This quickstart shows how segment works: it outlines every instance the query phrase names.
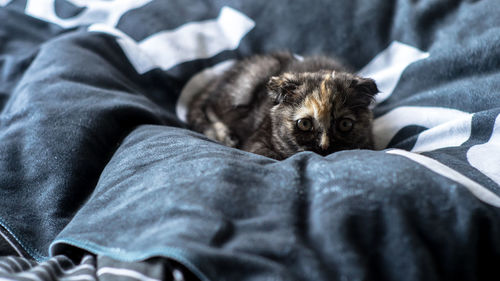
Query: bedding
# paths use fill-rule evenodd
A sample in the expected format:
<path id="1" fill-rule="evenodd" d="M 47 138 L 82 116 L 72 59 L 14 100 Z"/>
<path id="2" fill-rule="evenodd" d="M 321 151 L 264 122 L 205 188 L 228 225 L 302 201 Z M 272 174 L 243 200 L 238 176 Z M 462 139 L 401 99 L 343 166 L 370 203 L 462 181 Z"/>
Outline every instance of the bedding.
<path id="1" fill-rule="evenodd" d="M 12 280 L 101 279 L 125 278 L 153 280 L 497 280 L 500 256 L 500 6 L 496 0 L 447 0 L 268 1 L 120 0 L 98 1 L 67 0 L 4 0 L 0 2 L 0 250 L 0 279 Z M 374 104 L 374 133 L 377 150 L 342 151 L 323 157 L 307 151 L 279 161 L 223 146 L 187 129 L 185 119 L 186 105 L 193 93 L 235 61 L 250 55 L 286 49 L 299 55 L 322 54 L 338 57 L 360 74 L 375 79 L 381 91 Z M 80 267 L 90 271 L 78 277 L 70 276 Z M 53 273 L 43 275 L 43 268 Z"/>

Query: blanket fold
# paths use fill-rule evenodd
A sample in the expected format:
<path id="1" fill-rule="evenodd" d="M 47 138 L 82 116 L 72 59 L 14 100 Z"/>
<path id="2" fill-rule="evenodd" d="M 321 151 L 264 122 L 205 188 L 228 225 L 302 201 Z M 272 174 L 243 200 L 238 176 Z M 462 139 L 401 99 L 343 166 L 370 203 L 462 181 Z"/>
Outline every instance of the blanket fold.
<path id="1" fill-rule="evenodd" d="M 164 259 L 187 268 L 201 280 L 491 280 L 500 261 L 500 167 L 500 17 L 500 7 L 495 0 L 391 1 L 378 0 L 299 2 L 271 1 L 177 1 L 143 0 L 132 1 L 14 0 L 0 2 L 0 189 L 0 247 L 12 247 L 0 253 L 18 253 L 39 262 L 70 258 L 76 260 L 85 254 L 139 266 L 145 261 Z M 193 90 L 203 90 L 203 80 L 218 74 L 232 61 L 252 54 L 288 49 L 298 55 L 323 54 L 339 57 L 355 70 L 376 80 L 383 92 L 374 105 L 374 134 L 378 151 L 358 150 L 340 152 L 324 157 L 305 151 L 281 162 L 224 146 L 188 129 L 180 114 Z"/>

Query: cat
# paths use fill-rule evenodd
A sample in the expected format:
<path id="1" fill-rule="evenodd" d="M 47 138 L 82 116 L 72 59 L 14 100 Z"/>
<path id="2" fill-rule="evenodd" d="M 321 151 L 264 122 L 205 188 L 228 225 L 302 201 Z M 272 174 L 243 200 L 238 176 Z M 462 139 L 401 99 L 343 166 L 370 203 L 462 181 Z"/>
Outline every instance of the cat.
<path id="1" fill-rule="evenodd" d="M 301 58 L 286 51 L 264 55 L 255 55 L 236 63 L 219 78 L 214 80 L 204 91 L 197 93 L 188 106 L 187 120 L 192 129 L 226 145 L 279 160 L 285 159 L 301 151 L 311 151 L 324 156 L 341 150 L 354 149 L 373 149 L 372 123 L 373 117 L 369 106 L 379 91 L 373 79 L 361 77 L 351 73 L 341 64 L 332 58 L 317 56 Z"/>

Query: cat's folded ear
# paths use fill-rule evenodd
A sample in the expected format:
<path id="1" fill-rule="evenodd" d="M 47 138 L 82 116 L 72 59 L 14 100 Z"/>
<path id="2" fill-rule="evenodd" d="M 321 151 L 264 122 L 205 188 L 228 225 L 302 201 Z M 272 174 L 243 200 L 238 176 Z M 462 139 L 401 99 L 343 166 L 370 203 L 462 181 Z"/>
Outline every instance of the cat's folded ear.
<path id="1" fill-rule="evenodd" d="M 270 96 L 274 101 L 275 104 L 286 103 L 292 103 L 298 95 L 295 91 L 300 85 L 300 83 L 293 74 L 287 73 L 279 76 L 272 76 L 267 84 L 267 88 Z"/>
<path id="2" fill-rule="evenodd" d="M 364 106 L 369 106 L 374 100 L 375 95 L 379 93 L 379 90 L 374 80 L 370 78 L 368 78 L 356 77 L 350 87 L 354 87 L 357 97 L 356 101 L 361 105 Z"/>

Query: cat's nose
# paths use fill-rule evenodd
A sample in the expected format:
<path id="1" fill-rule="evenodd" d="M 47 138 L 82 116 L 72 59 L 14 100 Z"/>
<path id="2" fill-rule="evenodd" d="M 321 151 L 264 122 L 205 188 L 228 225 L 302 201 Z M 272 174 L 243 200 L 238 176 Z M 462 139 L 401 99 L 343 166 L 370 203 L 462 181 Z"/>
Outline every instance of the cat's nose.
<path id="1" fill-rule="evenodd" d="M 325 133 L 323 133 L 321 137 L 320 143 L 319 145 L 322 150 L 326 151 L 329 147 L 330 143 L 328 135 Z"/>

